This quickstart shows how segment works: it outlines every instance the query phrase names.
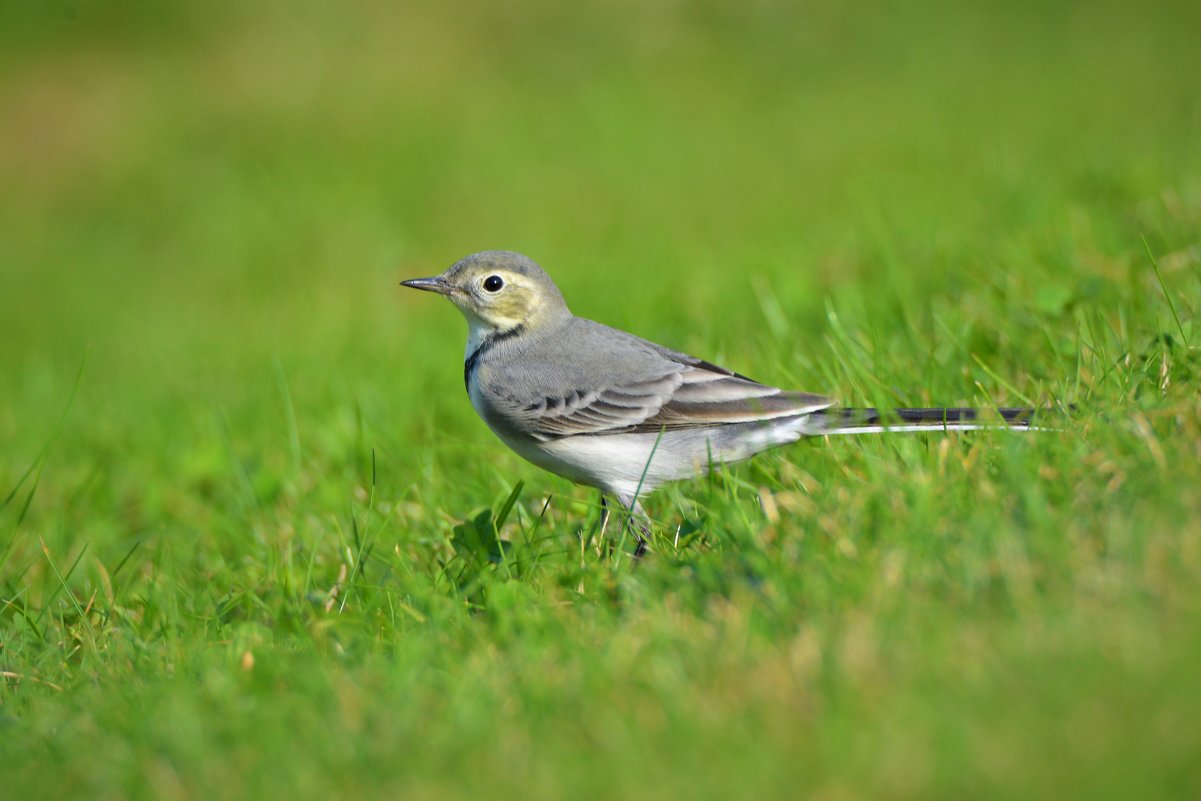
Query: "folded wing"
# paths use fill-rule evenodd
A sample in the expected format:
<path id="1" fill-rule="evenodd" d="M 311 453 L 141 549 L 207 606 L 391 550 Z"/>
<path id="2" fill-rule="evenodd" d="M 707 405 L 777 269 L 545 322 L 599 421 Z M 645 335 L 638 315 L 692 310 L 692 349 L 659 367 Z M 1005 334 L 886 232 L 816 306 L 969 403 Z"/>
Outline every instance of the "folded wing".
<path id="1" fill-rule="evenodd" d="M 662 371 L 654 375 L 591 390 L 574 389 L 556 396 L 544 396 L 522 406 L 514 415 L 529 433 L 547 439 L 574 435 L 642 432 L 719 426 L 807 414 L 831 406 L 831 399 L 807 393 L 788 392 L 759 383 L 706 362 L 685 357 L 688 361 L 664 360 Z"/>

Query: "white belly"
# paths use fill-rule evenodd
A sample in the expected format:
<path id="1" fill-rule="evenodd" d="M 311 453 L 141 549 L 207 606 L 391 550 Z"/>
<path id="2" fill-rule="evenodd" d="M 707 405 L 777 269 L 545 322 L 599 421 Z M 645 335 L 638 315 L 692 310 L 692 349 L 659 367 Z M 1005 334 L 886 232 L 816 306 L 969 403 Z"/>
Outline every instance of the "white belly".
<path id="1" fill-rule="evenodd" d="M 576 482 L 599 488 L 618 496 L 624 500 L 648 493 L 664 482 L 692 477 L 704 473 L 706 466 L 681 457 L 679 452 L 659 441 L 656 434 L 633 433 L 602 435 L 578 435 L 542 442 L 535 440 L 518 442 L 497 432 L 511 448 L 532 463 Z"/>

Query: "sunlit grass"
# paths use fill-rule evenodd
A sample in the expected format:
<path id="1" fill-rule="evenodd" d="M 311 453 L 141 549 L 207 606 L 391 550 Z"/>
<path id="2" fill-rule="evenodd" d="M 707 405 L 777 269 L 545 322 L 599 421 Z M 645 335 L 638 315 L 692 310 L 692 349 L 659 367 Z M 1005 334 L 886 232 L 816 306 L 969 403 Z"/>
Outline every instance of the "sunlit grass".
<path id="1" fill-rule="evenodd" d="M 1196 796 L 1201 788 L 1196 667 L 1201 661 L 1201 330 L 1201 172 L 1192 48 L 1197 15 L 1179 3 L 1135 11 L 1119 4 L 978 10 L 953 4 L 852 13 L 843 6 L 593 5 L 567 10 L 533 1 L 453 11 L 440 6 L 325 10 L 277 4 L 164 13 L 159 4 L 79 5 L 68 15 L 15 3 L 0 11 L 0 510 L 0 787 L 17 797 L 737 797 Z M 528 251 L 554 275 L 575 311 L 782 385 L 831 394 L 853 405 L 1030 404 L 1067 411 L 1060 432 L 811 440 L 652 496 L 653 555 L 635 564 L 618 526 L 600 537 L 597 495 L 525 464 L 490 435 L 462 393 L 463 322 L 450 307 L 395 287 L 477 249 Z"/>

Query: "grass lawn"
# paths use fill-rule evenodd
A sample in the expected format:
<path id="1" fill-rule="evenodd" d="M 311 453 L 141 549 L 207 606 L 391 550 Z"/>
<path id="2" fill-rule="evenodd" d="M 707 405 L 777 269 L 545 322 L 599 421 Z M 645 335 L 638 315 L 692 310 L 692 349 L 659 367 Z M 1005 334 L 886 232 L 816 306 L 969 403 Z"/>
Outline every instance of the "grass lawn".
<path id="1" fill-rule="evenodd" d="M 568 799 L 1197 798 L 1201 791 L 1201 108 L 1195 52 L 1201 13 L 1192 3 L 845 3 L 485 2 L 466 4 L 177 3 L 7 0 L 0 15 L 0 798 L 411 798 Z M 448 304 L 395 285 L 490 247 L 524 251 L 546 266 L 576 311 L 778 385 L 835 395 L 850 405 L 1076 405 L 1062 432 L 813 439 L 651 497 L 655 553 L 638 565 L 614 539 L 597 539 L 597 495 L 520 461 L 476 417 L 462 389 L 463 320 Z"/>

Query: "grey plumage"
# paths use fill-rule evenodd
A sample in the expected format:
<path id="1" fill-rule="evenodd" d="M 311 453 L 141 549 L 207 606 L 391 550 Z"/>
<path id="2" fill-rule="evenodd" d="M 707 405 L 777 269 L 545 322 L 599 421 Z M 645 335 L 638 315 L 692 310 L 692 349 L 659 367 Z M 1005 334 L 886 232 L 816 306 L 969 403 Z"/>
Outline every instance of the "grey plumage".
<path id="1" fill-rule="evenodd" d="M 524 458 L 548 470 L 617 496 L 626 507 L 637 508 L 637 499 L 664 482 L 694 476 L 716 465 L 740 461 L 766 449 L 795 441 L 804 436 L 888 431 L 953 430 L 1029 425 L 1026 410 L 1005 410 L 998 425 L 981 422 L 976 409 L 901 409 L 890 418 L 872 410 L 835 409 L 829 397 L 767 386 L 724 368 L 590 320 L 573 316 L 559 290 L 545 272 L 528 257 L 505 251 L 487 251 L 460 260 L 439 277 L 402 282 L 407 286 L 445 294 L 463 313 L 470 325 L 463 374 L 473 406 L 493 431 Z"/>
<path id="2" fill-rule="evenodd" d="M 832 401 L 817 395 L 787 392 L 760 384 L 735 373 L 587 319 L 568 317 L 530 334 L 499 343 L 489 349 L 478 362 L 476 376 L 492 413 L 513 428 L 538 440 L 564 436 L 629 432 L 645 433 L 761 420 L 807 413 L 832 405 Z"/>

